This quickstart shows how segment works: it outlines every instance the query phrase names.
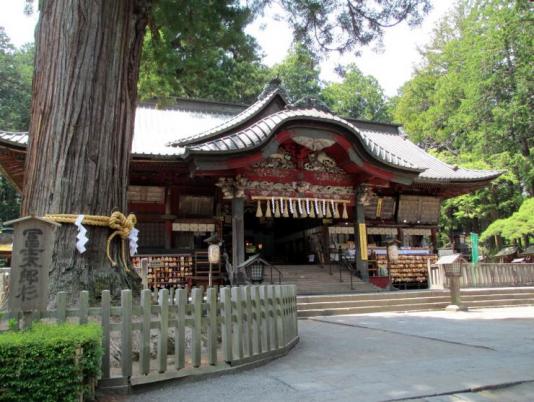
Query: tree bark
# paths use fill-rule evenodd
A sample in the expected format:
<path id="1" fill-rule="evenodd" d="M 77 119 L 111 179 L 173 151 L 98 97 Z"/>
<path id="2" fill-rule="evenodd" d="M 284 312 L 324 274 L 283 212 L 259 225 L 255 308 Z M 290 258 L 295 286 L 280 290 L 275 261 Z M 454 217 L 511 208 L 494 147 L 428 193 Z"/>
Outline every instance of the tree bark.
<path id="1" fill-rule="evenodd" d="M 36 32 L 35 68 L 32 91 L 32 110 L 22 209 L 22 215 L 33 214 L 41 216 L 50 213 L 109 215 L 115 207 L 126 214 L 128 175 L 137 93 L 137 83 L 142 44 L 150 4 L 150 0 L 60 0 L 48 1 L 40 1 L 40 14 Z M 64 224 L 57 232 L 49 283 L 51 300 L 59 290 L 69 291 L 75 300 L 80 290 L 87 289 L 96 297 L 104 288 L 116 293 L 122 288 L 135 286 L 137 276 L 111 266 L 105 254 L 106 239 L 110 233 L 110 229 L 87 226 L 89 240 L 85 254 L 79 254 L 75 248 L 77 230 L 74 225 Z M 116 239 L 112 252 L 117 256 L 120 250 Z"/>

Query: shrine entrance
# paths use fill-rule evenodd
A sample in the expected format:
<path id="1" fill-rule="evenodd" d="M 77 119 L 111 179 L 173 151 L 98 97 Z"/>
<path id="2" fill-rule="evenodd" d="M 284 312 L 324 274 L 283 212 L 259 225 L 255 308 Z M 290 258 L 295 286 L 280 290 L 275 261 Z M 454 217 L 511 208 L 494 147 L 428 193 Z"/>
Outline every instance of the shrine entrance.
<path id="1" fill-rule="evenodd" d="M 290 264 L 295 265 L 324 263 L 325 248 L 324 235 L 326 227 L 322 219 L 314 218 L 301 218 L 297 219 L 280 217 L 265 218 L 256 216 L 257 204 L 251 204 L 245 211 L 244 221 L 245 231 L 245 259 L 260 252 L 263 257 L 273 264 Z"/>

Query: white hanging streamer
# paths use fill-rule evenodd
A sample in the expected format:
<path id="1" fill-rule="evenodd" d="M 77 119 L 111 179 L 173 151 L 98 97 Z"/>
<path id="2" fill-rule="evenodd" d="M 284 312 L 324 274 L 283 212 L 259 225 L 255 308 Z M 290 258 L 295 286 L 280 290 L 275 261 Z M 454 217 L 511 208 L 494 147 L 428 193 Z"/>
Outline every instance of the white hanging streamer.
<path id="1" fill-rule="evenodd" d="M 280 197 L 280 212 L 283 216 L 284 212 L 284 206 L 283 197 Z"/>
<path id="2" fill-rule="evenodd" d="M 272 211 L 274 214 L 275 208 L 275 200 L 273 196 L 271 200 L 272 204 Z"/>
<path id="3" fill-rule="evenodd" d="M 77 238 L 76 247 L 79 253 L 83 254 L 86 250 L 85 244 L 89 241 L 88 237 L 86 236 L 87 232 L 87 230 L 82 224 L 84 217 L 84 215 L 79 215 L 74 223 L 77 227 L 78 229 L 78 233 L 76 237 Z"/>
<path id="4" fill-rule="evenodd" d="M 314 199 L 316 213 L 317 213 L 319 216 L 320 212 L 318 201 L 316 198 L 315 201 Z"/>
<path id="5" fill-rule="evenodd" d="M 293 200 L 289 199 L 289 208 L 292 215 L 294 213 L 293 204 Z"/>
<path id="6" fill-rule="evenodd" d="M 326 216 L 326 202 L 327 201 L 323 200 L 322 211 L 323 216 Z"/>
<path id="7" fill-rule="evenodd" d="M 138 246 L 138 240 L 139 230 L 133 227 L 128 236 L 129 242 L 130 256 L 134 256 L 137 252 Z"/>
<path id="8" fill-rule="evenodd" d="M 300 215 L 303 215 L 303 208 L 302 203 L 301 201 L 303 200 L 299 199 L 298 200 L 298 207 Z"/>
<path id="9" fill-rule="evenodd" d="M 310 200 L 308 199 L 306 199 L 306 210 L 308 217 L 310 214 Z"/>

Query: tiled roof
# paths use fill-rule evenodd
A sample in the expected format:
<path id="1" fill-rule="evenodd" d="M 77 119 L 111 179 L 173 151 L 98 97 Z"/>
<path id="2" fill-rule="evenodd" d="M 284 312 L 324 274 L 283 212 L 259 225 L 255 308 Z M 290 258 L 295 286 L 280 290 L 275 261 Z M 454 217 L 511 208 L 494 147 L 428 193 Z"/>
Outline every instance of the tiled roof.
<path id="1" fill-rule="evenodd" d="M 225 153 L 251 149 L 261 146 L 283 124 L 295 120 L 304 119 L 340 125 L 359 138 L 366 149 L 376 158 L 386 164 L 404 169 L 421 172 L 414 181 L 424 183 L 487 181 L 499 176 L 500 172 L 464 169 L 449 165 L 432 156 L 407 139 L 397 125 L 370 122 L 353 119 L 344 119 L 326 111 L 311 108 L 305 109 L 285 109 L 270 115 L 242 130 L 219 137 L 223 133 L 245 122 L 265 106 L 279 91 L 275 88 L 252 106 L 233 116 L 240 108 L 226 109 L 196 109 L 195 105 L 176 106 L 169 109 L 157 109 L 153 107 L 141 106 L 137 108 L 132 149 L 133 156 L 149 156 L 167 158 L 183 158 L 187 151 L 194 153 Z M 0 132 L 0 140 L 7 144 L 24 148 L 28 141 L 28 134 L 24 132 Z M 201 144 L 186 146 L 169 146 L 170 142 L 180 143 L 187 141 L 197 142 L 203 140 Z"/>
<path id="2" fill-rule="evenodd" d="M 351 132 L 363 141 L 364 146 L 370 153 L 381 161 L 387 164 L 411 170 L 420 170 L 418 166 L 400 154 L 382 146 L 371 136 L 359 132 L 357 128 L 346 120 L 325 111 L 314 109 L 289 109 L 272 114 L 253 124 L 244 130 L 225 136 L 221 138 L 188 147 L 187 150 L 195 153 L 225 153 L 246 150 L 255 148 L 261 145 L 268 140 L 273 133 L 282 125 L 291 121 L 305 119 L 340 125 Z"/>
<path id="3" fill-rule="evenodd" d="M 274 87 L 273 89 L 260 97 L 259 100 L 238 114 L 225 121 L 221 124 L 199 133 L 191 136 L 173 141 L 168 145 L 175 146 L 182 146 L 192 144 L 200 141 L 204 141 L 208 140 L 234 128 L 235 128 L 244 123 L 258 113 L 266 106 L 278 95 L 282 97 L 285 100 L 284 90 L 279 87 Z"/>
<path id="4" fill-rule="evenodd" d="M 391 153 L 396 153 L 402 155 L 415 165 L 424 170 L 415 180 L 417 182 L 451 182 L 472 181 L 494 179 L 502 173 L 498 171 L 474 170 L 461 168 L 449 165 L 429 154 L 408 139 L 401 133 L 395 134 L 388 132 L 360 128 L 360 133 L 368 138 L 372 138 L 377 145 Z"/>
<path id="5" fill-rule="evenodd" d="M 12 132 L 0 131 L 0 137 L 3 141 L 13 145 L 25 147 L 28 141 L 28 133 L 26 132 Z"/>

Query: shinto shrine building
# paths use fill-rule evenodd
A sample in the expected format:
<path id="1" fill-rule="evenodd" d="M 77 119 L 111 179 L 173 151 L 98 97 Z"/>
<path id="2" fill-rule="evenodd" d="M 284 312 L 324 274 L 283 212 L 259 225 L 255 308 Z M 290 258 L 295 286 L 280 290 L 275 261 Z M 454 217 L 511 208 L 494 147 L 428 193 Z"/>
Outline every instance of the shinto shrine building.
<path id="1" fill-rule="evenodd" d="M 206 238 L 216 232 L 223 240 L 234 267 L 257 252 L 273 264 L 326 264 L 340 253 L 355 260 L 363 281 L 378 273 L 378 267 L 386 264 L 386 244 L 394 240 L 399 244 L 397 263 L 389 265 L 389 274 L 395 284 L 410 286 L 426 282 L 426 259 L 434 259 L 437 249 L 437 234 L 440 204 L 444 199 L 473 191 L 487 185 L 499 172 L 466 169 L 449 165 L 433 157 L 409 140 L 400 126 L 337 116 L 319 103 L 308 99 L 292 105 L 279 85 L 271 83 L 251 106 L 192 100 L 177 100 L 173 107 L 162 109 L 150 104 L 140 105 L 137 110 L 130 171 L 129 210 L 138 216 L 140 235 L 140 254 L 149 256 L 153 264 L 151 283 L 156 287 L 182 284 L 188 278 L 199 277 L 205 268 Z M 25 152 L 28 134 L 0 132 L 0 165 L 4 173 L 20 190 L 23 184 Z"/>

